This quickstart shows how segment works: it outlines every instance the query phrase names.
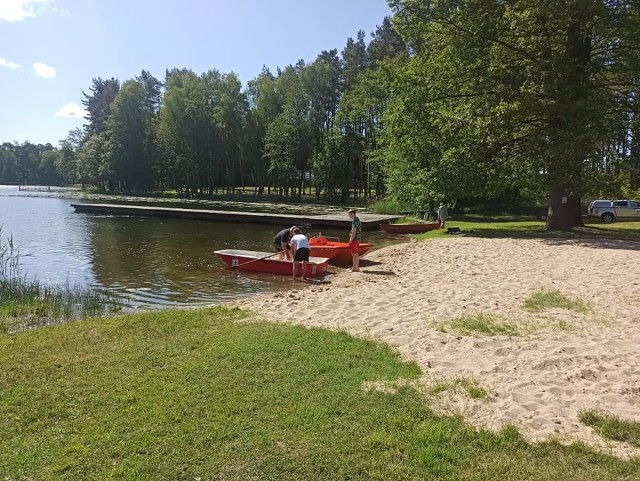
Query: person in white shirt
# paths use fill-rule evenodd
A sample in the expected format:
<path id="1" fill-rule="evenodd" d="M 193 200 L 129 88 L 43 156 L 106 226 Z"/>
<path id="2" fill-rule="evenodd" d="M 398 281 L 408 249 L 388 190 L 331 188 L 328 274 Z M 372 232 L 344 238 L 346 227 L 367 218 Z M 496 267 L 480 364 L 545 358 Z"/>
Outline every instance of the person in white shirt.
<path id="1" fill-rule="evenodd" d="M 306 279 L 307 262 L 309 261 L 310 249 L 309 241 L 305 235 L 301 233 L 300 229 L 297 227 L 291 230 L 293 235 L 290 240 L 293 257 L 293 279 L 295 281 L 298 262 L 302 262 L 302 272 L 301 277 Z"/>

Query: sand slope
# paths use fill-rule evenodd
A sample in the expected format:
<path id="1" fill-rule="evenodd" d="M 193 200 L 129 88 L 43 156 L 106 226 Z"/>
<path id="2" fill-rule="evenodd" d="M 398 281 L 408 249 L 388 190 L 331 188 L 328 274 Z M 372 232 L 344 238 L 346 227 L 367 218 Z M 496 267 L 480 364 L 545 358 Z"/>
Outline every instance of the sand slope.
<path id="1" fill-rule="evenodd" d="M 576 415 L 581 409 L 600 408 L 629 419 L 640 420 L 640 243 L 594 240 L 568 241 L 556 239 L 528 240 L 467 238 L 463 237 L 397 245 L 370 254 L 362 273 L 340 272 L 328 286 L 302 286 L 292 291 L 254 297 L 241 305 L 252 308 L 271 320 L 348 330 L 357 335 L 374 336 L 397 347 L 406 358 L 416 361 L 424 371 L 424 384 L 460 377 L 473 378 L 490 393 L 489 400 L 474 400 L 462 395 L 442 397 L 435 405 L 440 409 L 463 413 L 473 424 L 494 429 L 514 423 L 525 437 L 534 440 L 556 438 L 565 441 L 582 440 L 619 456 L 639 456 L 640 451 L 622 443 L 605 441 L 579 422 Z M 465 335 L 445 327 L 443 332 L 442 323 L 464 314 L 491 314 L 523 326 L 524 335 L 518 337 Z M 558 309 L 532 314 L 523 309 L 524 300 L 540 288 L 554 289 L 591 303 L 592 312 L 584 314 Z"/>

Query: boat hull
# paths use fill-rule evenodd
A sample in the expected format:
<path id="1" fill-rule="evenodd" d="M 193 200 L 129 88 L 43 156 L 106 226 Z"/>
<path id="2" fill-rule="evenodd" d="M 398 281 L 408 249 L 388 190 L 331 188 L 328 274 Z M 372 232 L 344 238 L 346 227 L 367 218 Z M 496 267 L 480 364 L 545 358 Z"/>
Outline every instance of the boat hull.
<path id="1" fill-rule="evenodd" d="M 214 252 L 228 267 L 249 272 L 257 272 L 287 276 L 292 276 L 293 272 L 293 262 L 279 258 L 279 254 L 273 254 L 266 252 L 261 252 L 229 249 L 227 250 L 219 250 Z M 329 259 L 312 256 L 307 264 L 307 268 L 304 277 L 321 276 L 327 272 Z M 296 276 L 302 276 L 301 263 L 298 264 Z"/>
<path id="2" fill-rule="evenodd" d="M 329 240 L 325 237 L 320 236 L 309 239 L 311 254 L 313 256 L 329 258 L 332 263 L 343 264 L 351 262 L 352 256 L 348 242 L 341 242 Z M 361 256 L 365 255 L 374 245 L 367 243 L 360 243 L 358 254 Z"/>
<path id="3" fill-rule="evenodd" d="M 439 223 L 418 223 L 414 224 L 381 224 L 381 227 L 384 232 L 392 234 L 414 234 L 427 232 L 439 229 L 440 225 Z"/>

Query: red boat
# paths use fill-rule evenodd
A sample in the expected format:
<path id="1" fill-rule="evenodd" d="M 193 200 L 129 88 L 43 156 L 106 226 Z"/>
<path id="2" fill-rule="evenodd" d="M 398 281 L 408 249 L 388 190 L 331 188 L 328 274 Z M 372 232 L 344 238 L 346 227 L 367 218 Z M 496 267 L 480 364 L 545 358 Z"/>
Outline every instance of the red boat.
<path id="1" fill-rule="evenodd" d="M 411 224 L 381 224 L 381 228 L 385 233 L 394 234 L 414 234 L 427 232 L 439 229 L 440 225 L 439 223 L 415 223 Z"/>
<path id="2" fill-rule="evenodd" d="M 313 256 L 328 258 L 335 263 L 347 263 L 351 262 L 352 257 L 349 245 L 347 242 L 342 242 L 331 240 L 324 236 L 316 236 L 309 239 L 311 254 Z M 364 255 L 367 252 L 373 247 L 373 244 L 367 243 L 360 243 L 359 252 L 360 256 Z"/>
<path id="3" fill-rule="evenodd" d="M 259 272 L 287 276 L 292 276 L 292 268 L 293 262 L 289 260 L 281 259 L 279 253 L 274 253 L 227 249 L 229 250 L 219 250 L 214 252 L 228 267 L 244 271 Z M 321 275 L 327 272 L 329 258 L 310 257 L 304 277 L 309 277 Z M 301 263 L 296 274 L 300 276 Z"/>

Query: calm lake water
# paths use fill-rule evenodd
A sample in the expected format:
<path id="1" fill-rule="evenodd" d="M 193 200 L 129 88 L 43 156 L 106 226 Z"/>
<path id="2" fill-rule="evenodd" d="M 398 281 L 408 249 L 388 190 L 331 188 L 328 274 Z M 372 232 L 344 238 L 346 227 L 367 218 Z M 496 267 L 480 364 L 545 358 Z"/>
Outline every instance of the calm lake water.
<path id="1" fill-rule="evenodd" d="M 212 252 L 218 249 L 233 248 L 264 251 L 272 251 L 272 239 L 278 227 L 268 226 L 145 217 L 101 216 L 75 213 L 70 204 L 79 200 L 66 198 L 59 193 L 19 192 L 15 186 L 0 186 L 0 221 L 3 243 L 10 234 L 20 251 L 21 268 L 24 274 L 48 283 L 85 285 L 113 291 L 134 308 L 150 308 L 174 305 L 199 305 L 223 302 L 256 294 L 291 288 L 292 283 L 289 279 L 265 274 L 250 274 L 227 270 Z M 395 242 L 379 233 L 365 233 L 365 238 L 380 247 Z M 326 231 L 327 235 L 346 237 L 347 231 Z"/>

